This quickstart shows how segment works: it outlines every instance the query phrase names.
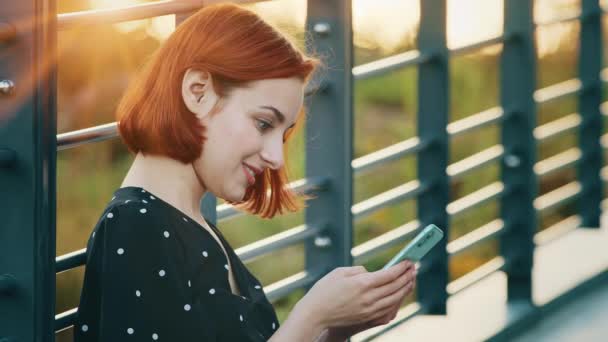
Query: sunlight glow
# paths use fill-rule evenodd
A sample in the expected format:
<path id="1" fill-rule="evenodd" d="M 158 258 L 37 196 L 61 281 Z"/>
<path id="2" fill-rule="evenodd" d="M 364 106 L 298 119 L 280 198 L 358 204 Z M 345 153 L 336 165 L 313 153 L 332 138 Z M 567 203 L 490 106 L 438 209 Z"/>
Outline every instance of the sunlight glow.
<path id="1" fill-rule="evenodd" d="M 358 46 L 370 48 L 378 47 L 387 52 L 401 46 L 413 46 L 420 15 L 419 0 L 352 0 L 353 12 L 353 42 Z M 447 43 L 449 48 L 456 48 L 494 37 L 501 34 L 503 29 L 503 0 L 447 0 Z M 247 5 L 272 24 L 304 29 L 306 16 L 306 0 L 274 0 Z M 116 24 L 117 28 L 125 33 L 145 26 L 147 34 L 159 40 L 165 40 L 175 28 L 174 15 Z M 539 27 L 537 31 L 539 54 L 542 56 L 557 49 L 562 41 L 572 29 L 572 24 L 560 24 L 547 27 Z M 536 0 L 535 20 L 544 20 L 554 17 L 579 7 L 580 0 Z M 144 2 L 140 0 L 89 0 L 94 8 L 102 9 L 128 6 Z"/>

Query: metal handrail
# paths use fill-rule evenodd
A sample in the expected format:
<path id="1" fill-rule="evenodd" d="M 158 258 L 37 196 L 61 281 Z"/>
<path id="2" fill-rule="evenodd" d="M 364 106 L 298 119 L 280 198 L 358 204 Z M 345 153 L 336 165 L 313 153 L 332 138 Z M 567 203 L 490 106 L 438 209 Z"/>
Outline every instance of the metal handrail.
<path id="1" fill-rule="evenodd" d="M 487 240 L 500 236 L 505 230 L 505 225 L 503 219 L 494 219 L 494 220 L 448 243 L 446 247 L 448 254 L 452 257 L 458 255 L 467 250 Z"/>
<path id="2" fill-rule="evenodd" d="M 582 153 L 579 148 L 572 148 L 540 161 L 535 164 L 534 169 L 535 172 L 538 177 L 543 177 L 554 173 L 571 166 L 576 165 L 579 161 L 582 155 Z"/>
<path id="3" fill-rule="evenodd" d="M 57 15 L 57 27 L 58 31 L 70 29 L 81 26 L 118 23 L 128 21 L 144 19 L 173 14 L 189 13 L 197 10 L 210 3 L 209 1 L 197 0 L 162 0 L 153 2 L 134 5 L 117 8 L 91 10 L 66 13 Z M 231 2 L 242 4 L 258 2 L 262 0 L 240 0 Z"/>
<path id="4" fill-rule="evenodd" d="M 579 79 L 572 79 L 555 84 L 536 90 L 534 94 L 534 100 L 539 104 L 551 102 L 562 98 L 571 95 L 578 93 L 582 89 L 582 85 Z"/>
<path id="5" fill-rule="evenodd" d="M 261 256 L 289 246 L 303 242 L 322 233 L 327 227 L 317 227 L 304 224 L 288 230 L 254 242 L 243 247 L 238 248 L 234 251 L 244 263 L 250 262 Z"/>
<path id="6" fill-rule="evenodd" d="M 500 145 L 495 145 L 451 164 L 447 168 L 447 173 L 451 180 L 457 180 L 474 171 L 486 165 L 494 162 L 500 159 L 504 156 L 504 148 Z"/>
<path id="7" fill-rule="evenodd" d="M 557 119 L 535 128 L 533 133 L 535 138 L 538 142 L 545 142 L 551 139 L 572 131 L 580 126 L 581 121 L 581 117 L 578 113 L 574 113 L 565 116 L 559 119 Z"/>
<path id="8" fill-rule="evenodd" d="M 581 15 L 580 11 L 579 13 L 576 13 L 558 17 L 547 19 L 549 20 L 543 20 L 535 22 L 534 24 L 536 27 L 543 26 L 547 26 L 559 24 L 566 23 L 574 21 L 578 21 L 578 19 L 580 19 L 585 18 Z"/>
<path id="9" fill-rule="evenodd" d="M 581 226 L 582 221 L 579 215 L 572 215 L 535 234 L 533 239 L 536 246 L 545 245 L 554 241 L 564 236 L 573 231 L 577 228 Z"/>
<path id="10" fill-rule="evenodd" d="M 504 258 L 500 256 L 498 256 L 485 263 L 481 266 L 461 277 L 451 282 L 447 286 L 447 291 L 450 296 L 453 296 L 462 291 L 477 283 L 482 280 L 492 275 L 496 272 L 504 269 L 506 262 Z"/>
<path id="11" fill-rule="evenodd" d="M 504 110 L 500 107 L 493 107 L 478 113 L 470 115 L 464 118 L 448 124 L 447 131 L 450 137 L 455 137 L 472 130 L 481 128 L 500 121 L 504 119 Z"/>
<path id="12" fill-rule="evenodd" d="M 394 246 L 402 243 L 410 238 L 422 228 L 421 224 L 418 220 L 414 220 L 400 226 L 356 246 L 351 249 L 351 254 L 353 258 L 353 264 L 360 265 L 366 262 L 379 252 L 380 252 Z"/>
<path id="13" fill-rule="evenodd" d="M 460 47 L 454 49 L 450 49 L 449 52 L 450 56 L 453 57 L 459 56 L 470 53 L 483 48 L 503 43 L 505 39 L 505 36 L 501 34 L 501 35 L 490 38 L 489 39 L 473 43 Z"/>
<path id="14" fill-rule="evenodd" d="M 388 162 L 417 152 L 423 147 L 419 138 L 420 137 L 413 137 L 376 151 L 355 159 L 351 163 L 351 165 L 355 174 L 359 175 L 372 169 L 377 166 L 383 165 Z"/>
<path id="15" fill-rule="evenodd" d="M 500 196 L 504 191 L 504 186 L 502 182 L 496 181 L 475 191 L 468 195 L 462 197 L 448 204 L 446 210 L 451 219 L 452 219 L 461 214 L 496 198 Z"/>
<path id="16" fill-rule="evenodd" d="M 274 302 L 279 299 L 282 298 L 297 289 L 309 286 L 313 284 L 320 278 L 321 274 L 323 274 L 323 270 L 319 270 L 314 273 L 310 273 L 306 271 L 303 271 L 286 278 L 264 287 L 264 290 L 269 301 Z"/>
<path id="17" fill-rule="evenodd" d="M 538 213 L 544 213 L 559 206 L 566 204 L 577 198 L 580 194 L 581 184 L 577 181 L 573 181 L 550 192 L 538 197 L 534 201 L 534 207 Z"/>
<path id="18" fill-rule="evenodd" d="M 331 181 L 329 177 L 316 177 L 312 178 L 299 179 L 288 184 L 288 188 L 297 193 L 307 195 L 313 195 L 318 192 L 326 190 L 330 184 Z M 221 222 L 244 215 L 244 212 L 237 210 L 237 208 L 230 204 L 224 203 L 216 207 L 217 213 L 217 220 Z"/>
<path id="19" fill-rule="evenodd" d="M 355 80 L 360 80 L 369 78 L 387 73 L 391 71 L 398 70 L 406 67 L 416 65 L 428 61 L 430 56 L 420 54 L 418 50 L 413 50 L 384 58 L 358 66 L 352 68 L 352 73 Z"/>
<path id="20" fill-rule="evenodd" d="M 389 205 L 398 203 L 414 197 L 424 191 L 425 187 L 417 180 L 413 180 L 404 184 L 362 201 L 352 206 L 351 211 L 353 216 L 353 220 L 356 221 L 360 220 L 376 211 Z"/>
<path id="21" fill-rule="evenodd" d="M 57 150 L 59 151 L 94 142 L 104 141 L 118 137 L 118 126 L 116 122 L 114 122 L 93 127 L 65 133 L 57 135 Z"/>

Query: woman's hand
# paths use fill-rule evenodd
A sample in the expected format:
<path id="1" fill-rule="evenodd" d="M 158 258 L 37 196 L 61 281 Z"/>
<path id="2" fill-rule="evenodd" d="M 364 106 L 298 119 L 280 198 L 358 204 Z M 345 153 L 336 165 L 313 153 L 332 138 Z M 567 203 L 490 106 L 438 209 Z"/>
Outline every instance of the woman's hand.
<path id="1" fill-rule="evenodd" d="M 327 336 L 328 336 L 327 341 L 344 341 L 349 338 L 358 333 L 377 326 L 384 325 L 392 321 L 396 316 L 405 297 L 412 293 L 416 286 L 416 275 L 417 273 L 414 266 L 406 271 L 406 275 L 413 271 L 413 277 L 411 281 L 399 291 L 402 293 L 401 297 L 392 309 L 385 315 L 379 318 L 350 326 L 328 328 Z"/>
<path id="2" fill-rule="evenodd" d="M 317 325 L 325 329 L 329 329 L 330 335 L 347 338 L 358 332 L 378 325 L 387 323 L 394 318 L 404 297 L 411 292 L 415 285 L 415 268 L 413 263 L 409 261 L 404 261 L 388 269 L 369 273 L 363 266 L 345 267 L 337 268 L 318 281 L 298 304 L 299 308 L 309 314 L 309 318 L 315 320 Z"/>

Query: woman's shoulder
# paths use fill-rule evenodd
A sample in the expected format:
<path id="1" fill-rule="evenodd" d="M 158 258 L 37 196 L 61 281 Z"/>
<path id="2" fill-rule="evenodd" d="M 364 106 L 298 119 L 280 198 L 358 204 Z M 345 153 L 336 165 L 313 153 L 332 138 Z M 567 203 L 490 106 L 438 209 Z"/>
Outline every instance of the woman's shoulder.
<path id="1" fill-rule="evenodd" d="M 118 235 L 122 236 L 135 235 L 146 233 L 159 230 L 163 222 L 163 215 L 151 206 L 153 199 L 149 199 L 150 195 L 142 193 L 138 194 L 137 189 L 133 188 L 126 189 L 122 188 L 116 191 L 111 199 L 103 210 L 94 228 L 90 238 L 91 239 L 102 234 L 107 238 Z"/>

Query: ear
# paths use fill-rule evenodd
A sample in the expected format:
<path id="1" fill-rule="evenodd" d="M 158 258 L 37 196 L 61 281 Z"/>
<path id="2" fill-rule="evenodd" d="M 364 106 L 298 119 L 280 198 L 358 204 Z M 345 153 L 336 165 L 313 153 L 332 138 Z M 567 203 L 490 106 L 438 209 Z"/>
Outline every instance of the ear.
<path id="1" fill-rule="evenodd" d="M 208 72 L 197 70 L 190 68 L 185 73 L 182 82 L 182 97 L 186 107 L 200 118 L 206 116 L 216 103 L 218 97 L 214 90 L 212 77 Z"/>

